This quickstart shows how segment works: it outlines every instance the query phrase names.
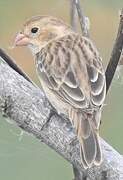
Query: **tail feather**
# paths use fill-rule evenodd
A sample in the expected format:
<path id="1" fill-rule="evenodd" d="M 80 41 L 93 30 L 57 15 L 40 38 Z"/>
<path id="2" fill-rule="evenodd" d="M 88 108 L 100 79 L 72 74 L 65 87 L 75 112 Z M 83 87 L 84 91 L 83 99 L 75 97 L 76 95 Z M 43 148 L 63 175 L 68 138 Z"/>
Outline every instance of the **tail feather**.
<path id="1" fill-rule="evenodd" d="M 77 135 L 81 134 L 79 135 L 85 139 L 88 139 L 90 136 L 91 131 L 91 127 L 89 123 L 89 122 L 86 117 L 82 117 L 82 114 L 78 113 L 77 114 L 77 121 L 80 121 L 80 133 Z"/>
<path id="2" fill-rule="evenodd" d="M 96 144 L 92 131 L 90 135 L 87 139 L 86 137 L 86 139 L 82 137 L 77 137 L 82 140 L 79 142 L 81 143 L 81 147 L 82 147 L 85 160 L 90 168 L 91 164 L 92 165 L 95 159 L 96 155 Z"/>
<path id="3" fill-rule="evenodd" d="M 82 163 L 85 169 L 91 167 L 93 164 L 98 165 L 100 164 L 102 159 L 101 150 L 99 142 L 99 138 L 98 131 L 97 127 L 95 127 L 92 121 L 94 121 L 94 117 L 90 116 L 89 118 L 87 115 L 88 114 L 83 114 L 79 112 L 75 112 L 74 110 L 74 113 L 72 112 L 72 118 L 71 116 L 72 124 L 74 125 L 80 144 L 80 150 Z M 74 117 L 73 115 L 74 114 Z"/>
<path id="4" fill-rule="evenodd" d="M 94 163 L 96 165 L 100 165 L 102 161 L 102 153 L 99 140 L 99 136 L 97 132 L 95 135 L 96 143 L 97 151 Z"/>
<path id="5" fill-rule="evenodd" d="M 86 161 L 85 160 L 85 159 L 83 151 L 82 146 L 80 148 L 80 153 L 82 165 L 83 165 L 84 169 L 87 169 L 89 167 Z"/>

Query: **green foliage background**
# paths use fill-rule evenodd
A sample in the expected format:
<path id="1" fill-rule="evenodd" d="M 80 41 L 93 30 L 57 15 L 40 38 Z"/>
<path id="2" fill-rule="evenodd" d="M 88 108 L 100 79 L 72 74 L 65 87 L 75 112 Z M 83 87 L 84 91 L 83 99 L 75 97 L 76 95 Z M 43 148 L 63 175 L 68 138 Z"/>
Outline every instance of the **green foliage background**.
<path id="1" fill-rule="evenodd" d="M 5 120 L 1 115 L 0 120 L 1 120 L 0 125 L 0 179 L 3 180 L 35 180 L 33 179 L 40 180 L 71 180 L 73 176 L 71 166 L 61 157 L 52 150 L 45 145 L 37 141 L 35 138 L 24 133 L 22 137 L 20 135 L 21 131 L 16 126 L 5 121 Z M 21 48 L 10 50 L 9 48 L 12 44 L 15 35 L 18 31 L 25 20 L 31 16 L 38 14 L 47 14 L 56 16 L 61 18 L 69 22 L 69 0 L 32 0 L 28 1 L 24 0 L 19 1 L 15 0 L 0 0 L 0 46 L 6 49 L 9 54 L 16 59 L 17 64 L 19 64 L 29 75 L 33 80 L 39 83 L 36 76 L 32 57 L 30 53 L 27 49 Z M 84 10 L 86 14 L 90 19 L 91 23 L 91 36 L 99 50 L 102 57 L 105 65 L 107 64 L 116 34 L 119 19 L 118 16 L 119 11 L 123 6 L 123 2 L 120 0 L 114 1 L 116 0 L 92 0 L 94 1 L 86 0 L 81 0 Z M 101 132 L 101 136 L 120 152 L 122 155 L 123 151 L 123 140 L 122 142 L 123 134 L 123 113 L 122 109 L 123 105 L 123 95 L 122 74 L 121 76 L 121 80 L 114 80 L 106 101 L 106 104 L 104 108 L 102 119 Z"/>

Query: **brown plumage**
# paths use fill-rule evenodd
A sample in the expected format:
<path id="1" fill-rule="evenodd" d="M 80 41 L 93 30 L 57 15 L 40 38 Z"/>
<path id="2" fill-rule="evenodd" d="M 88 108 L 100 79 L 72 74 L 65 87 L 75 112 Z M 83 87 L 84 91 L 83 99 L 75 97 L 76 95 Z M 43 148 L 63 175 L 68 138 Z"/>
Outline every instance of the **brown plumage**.
<path id="1" fill-rule="evenodd" d="M 72 124 L 75 129 L 78 139 L 80 143 L 81 155 L 82 163 L 85 168 L 91 167 L 93 164 L 98 165 L 101 163 L 102 159 L 101 150 L 99 140 L 99 128 L 100 124 L 101 110 L 105 97 L 106 91 L 105 74 L 103 68 L 101 59 L 95 47 L 90 40 L 72 31 L 72 29 L 62 21 L 56 18 L 51 17 L 47 16 L 37 16 L 39 17 L 34 17 L 25 23 L 21 32 L 16 38 L 15 43 L 16 46 L 27 45 L 31 50 L 35 57 L 36 69 L 43 89 L 48 99 L 58 112 L 66 114 L 69 118 Z"/>

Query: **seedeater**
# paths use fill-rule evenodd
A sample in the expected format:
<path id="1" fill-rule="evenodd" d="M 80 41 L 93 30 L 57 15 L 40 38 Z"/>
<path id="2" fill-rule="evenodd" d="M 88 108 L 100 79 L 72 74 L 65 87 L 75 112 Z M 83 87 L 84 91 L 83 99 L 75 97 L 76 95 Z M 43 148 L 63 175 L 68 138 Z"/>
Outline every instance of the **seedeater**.
<path id="1" fill-rule="evenodd" d="M 61 20 L 54 17 L 48 16 L 37 16 L 33 17 L 25 23 L 15 39 L 15 46 L 28 46 L 35 58 L 35 64 L 37 73 L 41 83 L 42 88 L 46 95 L 48 99 L 57 111 L 65 114 L 70 120 L 77 135 L 80 145 L 81 158 L 84 168 L 89 168 L 93 165 L 100 165 L 102 161 L 102 156 L 100 144 L 99 139 L 99 130 L 101 114 L 102 107 L 105 99 L 106 91 L 106 84 L 104 68 L 103 69 L 102 61 L 96 48 L 93 44 L 91 40 L 73 31 L 72 28 Z"/>

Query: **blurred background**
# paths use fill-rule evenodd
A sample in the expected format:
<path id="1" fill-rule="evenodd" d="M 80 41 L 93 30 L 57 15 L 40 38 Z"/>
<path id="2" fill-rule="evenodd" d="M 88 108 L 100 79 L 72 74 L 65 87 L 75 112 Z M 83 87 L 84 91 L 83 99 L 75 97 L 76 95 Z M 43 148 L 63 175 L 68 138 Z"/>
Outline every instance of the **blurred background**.
<path id="1" fill-rule="evenodd" d="M 33 137 L 25 133 L 21 137 L 21 130 L 15 126 L 4 120 L 1 115 L 0 120 L 0 179 L 7 180 L 25 180 L 27 179 L 32 180 L 36 179 L 37 180 L 72 180 L 73 176 L 71 166 L 65 160 L 52 150 L 45 145 L 39 142 Z M 24 0 L 19 1 L 13 0 L 0 0 L 0 46 L 6 50 L 15 60 L 18 65 L 29 75 L 32 80 L 39 84 L 38 80 L 36 76 L 32 56 L 28 49 L 24 48 L 17 48 L 12 50 L 11 51 L 9 47 L 11 46 L 15 36 L 19 29 L 26 19 L 34 15 L 41 14 L 47 14 L 62 18 L 69 23 L 69 0 L 32 0 L 28 1 Z M 105 67 L 108 62 L 116 34 L 118 26 L 119 18 L 118 14 L 123 6 L 123 2 L 120 0 L 109 0 L 111 1 L 103 0 L 92 0 L 94 1 L 86 0 L 81 0 L 82 5 L 85 13 L 89 18 L 91 23 L 91 27 L 90 32 L 92 38 L 99 50 L 104 62 Z M 102 118 L 101 132 L 101 136 L 118 151 L 123 155 L 123 140 L 122 142 L 123 134 L 123 113 L 122 109 L 123 105 L 123 86 L 122 77 L 119 79 L 114 79 L 106 100 Z"/>

